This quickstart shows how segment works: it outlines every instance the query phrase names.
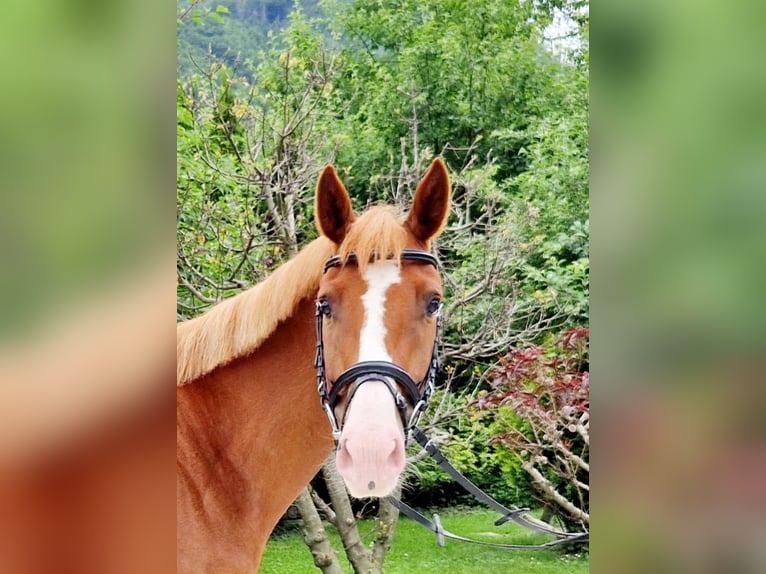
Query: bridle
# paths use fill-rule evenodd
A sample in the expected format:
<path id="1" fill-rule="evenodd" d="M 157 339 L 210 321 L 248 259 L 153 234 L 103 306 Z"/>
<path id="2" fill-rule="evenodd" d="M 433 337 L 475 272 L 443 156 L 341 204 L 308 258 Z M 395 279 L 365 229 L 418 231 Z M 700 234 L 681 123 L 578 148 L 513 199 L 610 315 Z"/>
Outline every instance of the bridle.
<path id="1" fill-rule="evenodd" d="M 364 361 L 356 363 L 340 374 L 328 390 L 328 382 L 326 377 L 323 338 L 322 331 L 325 306 L 329 303 L 320 300 L 316 302 L 316 325 L 317 349 L 315 363 L 317 371 L 317 388 L 321 404 L 328 417 L 336 444 L 340 438 L 343 421 L 338 421 L 335 411 L 340 402 L 340 392 L 347 387 L 351 387 L 346 400 L 346 412 L 354 395 L 363 384 L 370 381 L 383 382 L 393 397 L 401 419 L 406 439 L 419 420 L 426 408 L 433 392 L 439 364 L 438 359 L 438 349 L 443 323 L 441 305 L 434 315 L 437 319 L 436 332 L 429 365 L 423 379 L 417 384 L 402 367 L 388 361 Z M 401 260 L 430 264 L 437 268 L 437 260 L 433 255 L 425 251 L 412 249 L 404 249 L 401 255 Z M 335 267 L 341 267 L 344 263 L 340 256 L 335 255 L 325 263 L 324 273 Z M 353 253 L 347 257 L 346 262 L 353 263 L 357 260 Z"/>

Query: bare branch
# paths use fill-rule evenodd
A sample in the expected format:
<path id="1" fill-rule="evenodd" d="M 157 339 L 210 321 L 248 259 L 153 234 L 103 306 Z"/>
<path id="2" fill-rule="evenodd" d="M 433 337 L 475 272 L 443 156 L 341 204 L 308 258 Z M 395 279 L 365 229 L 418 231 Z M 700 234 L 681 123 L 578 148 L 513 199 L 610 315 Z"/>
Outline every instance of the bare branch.
<path id="1" fill-rule="evenodd" d="M 197 289 L 189 282 L 186 279 L 182 273 L 177 274 L 178 279 L 182 286 L 188 290 L 197 298 L 203 302 L 207 304 L 214 304 L 218 302 L 218 299 L 214 298 L 207 297 Z"/>
<path id="2" fill-rule="evenodd" d="M 551 482 L 541 474 L 539 470 L 529 461 L 525 461 L 521 463 L 525 471 L 529 473 L 536 485 L 547 495 L 571 515 L 587 525 L 589 524 L 589 514 L 578 508 L 557 491 Z"/>
<path id="3" fill-rule="evenodd" d="M 322 471 L 337 518 L 336 522 L 347 556 L 352 563 L 356 572 L 376 572 L 371 552 L 361 540 L 348 495 L 342 480 L 334 466 L 334 462 L 331 457 L 322 467 Z"/>
<path id="4" fill-rule="evenodd" d="M 183 21 L 194 8 L 198 6 L 201 2 L 201 0 L 192 0 L 189 5 L 178 17 L 179 20 Z"/>
<path id="5" fill-rule="evenodd" d="M 398 519 L 399 515 L 399 510 L 386 500 L 381 498 L 376 524 L 375 535 L 372 551 L 372 559 L 379 571 L 383 572 L 383 564 L 386 556 L 392 545 Z M 398 485 L 391 495 L 397 498 L 401 497 L 401 485 Z"/>
<path id="6" fill-rule="evenodd" d="M 303 520 L 303 540 L 309 546 L 315 565 L 326 574 L 344 574 L 339 562 L 337 554 L 330 543 L 312 499 L 309 486 L 307 486 L 298 497 L 295 502 Z"/>
<path id="7" fill-rule="evenodd" d="M 331 506 L 324 501 L 316 492 L 312 487 L 310 490 L 312 500 L 318 511 L 324 514 L 328 522 L 337 528 L 337 517 Z"/>

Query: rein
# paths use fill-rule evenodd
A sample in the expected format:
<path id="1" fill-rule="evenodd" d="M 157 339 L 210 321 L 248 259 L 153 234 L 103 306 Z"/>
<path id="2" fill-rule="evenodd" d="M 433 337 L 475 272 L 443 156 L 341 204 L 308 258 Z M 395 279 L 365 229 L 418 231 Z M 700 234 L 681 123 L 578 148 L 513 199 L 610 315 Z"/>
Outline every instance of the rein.
<path id="1" fill-rule="evenodd" d="M 357 390 L 365 383 L 373 380 L 383 382 L 393 397 L 402 421 L 405 437 L 414 429 L 427 407 L 434 389 L 438 366 L 438 347 L 441 336 L 443 319 L 440 306 L 436 314 L 437 319 L 436 332 L 429 365 L 423 379 L 417 384 L 402 367 L 388 361 L 363 361 L 353 365 L 342 373 L 332 383 L 332 388 L 328 392 L 328 381 L 326 377 L 322 328 L 323 324 L 325 302 L 317 300 L 315 313 L 317 346 L 315 365 L 317 372 L 317 389 L 322 407 L 327 415 L 332 428 L 333 437 L 336 443 L 340 439 L 343 421 L 338 421 L 335 410 L 339 403 L 341 391 L 347 387 L 351 387 L 347 400 L 349 405 Z M 424 263 L 437 267 L 437 260 L 433 255 L 425 251 L 410 249 L 404 249 L 400 260 Z M 325 265 L 324 273 L 332 268 L 343 266 L 343 260 L 337 255 L 330 258 Z M 355 254 L 350 254 L 346 261 L 352 263 L 356 261 Z M 399 390 L 399 386 L 403 389 L 404 395 Z M 408 414 L 409 407 L 413 411 Z"/>
<path id="2" fill-rule="evenodd" d="M 438 514 L 433 514 L 433 522 L 402 501 L 393 497 L 386 497 L 386 500 L 404 514 L 432 532 L 436 535 L 439 546 L 444 547 L 446 538 L 458 541 L 507 550 L 532 551 L 543 550 L 570 543 L 585 543 L 589 541 L 589 532 L 569 533 L 555 528 L 548 524 L 529 515 L 529 508 L 506 507 L 483 491 L 455 468 L 446 458 L 437 446 L 418 428 L 413 428 L 412 435 L 415 439 L 437 463 L 448 474 L 469 493 L 490 508 L 500 513 L 501 517 L 494 522 L 495 526 L 500 526 L 508 521 L 512 521 L 527 529 L 540 533 L 556 536 L 558 540 L 536 545 L 520 545 L 493 543 L 470 539 L 452 533 L 443 528 Z"/>

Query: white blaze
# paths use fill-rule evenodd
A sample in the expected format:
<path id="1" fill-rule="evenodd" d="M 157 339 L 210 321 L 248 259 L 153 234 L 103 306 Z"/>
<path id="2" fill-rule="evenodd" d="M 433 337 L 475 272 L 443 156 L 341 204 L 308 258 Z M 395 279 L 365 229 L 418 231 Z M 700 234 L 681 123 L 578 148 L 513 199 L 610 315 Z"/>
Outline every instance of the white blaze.
<path id="1" fill-rule="evenodd" d="M 360 333 L 359 356 L 358 361 L 392 361 L 385 344 L 386 331 L 384 321 L 386 292 L 390 286 L 400 282 L 401 278 L 398 264 L 392 261 L 381 261 L 367 265 L 364 275 L 368 288 L 362 298 L 365 320 Z"/>
<path id="2" fill-rule="evenodd" d="M 369 381 L 359 387 L 349 407 L 336 458 L 336 465 L 353 497 L 387 496 L 396 485 L 406 461 L 401 421 L 390 392 L 383 382 Z M 381 261 L 367 266 L 364 276 L 368 288 L 362 298 L 364 310 L 364 320 L 360 335 L 358 362 L 379 360 L 392 361 L 385 344 L 386 331 L 384 322 L 386 294 L 389 287 L 401 281 L 399 267 L 394 261 Z"/>

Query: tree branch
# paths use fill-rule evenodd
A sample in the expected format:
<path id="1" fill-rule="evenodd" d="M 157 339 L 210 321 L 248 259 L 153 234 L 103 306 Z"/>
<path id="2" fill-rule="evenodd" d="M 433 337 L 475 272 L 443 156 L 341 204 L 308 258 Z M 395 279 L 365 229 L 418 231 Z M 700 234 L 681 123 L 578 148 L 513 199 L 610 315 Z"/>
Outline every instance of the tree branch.
<path id="1" fill-rule="evenodd" d="M 551 482 L 541 474 L 531 461 L 522 461 L 522 468 L 532 477 L 535 484 L 546 494 L 560 506 L 568 512 L 572 516 L 582 521 L 584 524 L 589 525 L 589 514 L 578 508 L 557 491 Z"/>
<path id="2" fill-rule="evenodd" d="M 316 492 L 312 487 L 310 491 L 314 504 L 319 512 L 323 513 L 328 521 L 330 523 L 337 528 L 337 517 L 331 506 L 324 501 Z"/>
<path id="3" fill-rule="evenodd" d="M 376 534 L 372 550 L 372 560 L 381 572 L 385 558 L 392 545 L 398 519 L 399 515 L 399 511 L 385 499 L 381 499 L 380 502 L 376 525 Z M 399 498 L 401 495 L 401 483 L 392 491 L 392 496 Z"/>
<path id="4" fill-rule="evenodd" d="M 337 518 L 337 527 L 348 557 L 356 573 L 372 573 L 379 572 L 372 560 L 372 553 L 361 540 L 349 498 L 342 480 L 334 466 L 334 462 L 331 457 L 322 467 L 322 471 Z"/>
<path id="5" fill-rule="evenodd" d="M 314 564 L 326 574 L 344 574 L 339 562 L 337 554 L 331 545 L 313 501 L 309 486 L 307 486 L 298 497 L 295 502 L 303 520 L 303 541 L 308 545 L 314 560 Z"/>

